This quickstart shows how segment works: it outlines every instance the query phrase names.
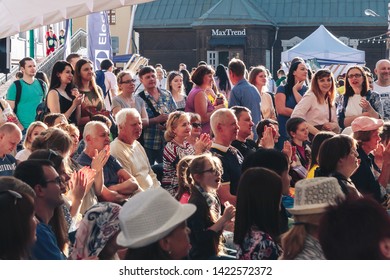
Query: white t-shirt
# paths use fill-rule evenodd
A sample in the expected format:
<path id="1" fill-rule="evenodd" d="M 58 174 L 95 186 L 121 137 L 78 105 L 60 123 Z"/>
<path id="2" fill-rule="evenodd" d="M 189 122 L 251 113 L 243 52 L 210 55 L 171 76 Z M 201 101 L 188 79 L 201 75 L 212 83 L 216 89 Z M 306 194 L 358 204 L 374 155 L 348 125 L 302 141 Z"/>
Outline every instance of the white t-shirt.
<path id="1" fill-rule="evenodd" d="M 384 111 L 383 117 L 385 120 L 389 120 L 390 118 L 390 86 L 385 86 L 387 87 L 380 86 L 375 82 L 374 81 L 373 87 L 373 91 L 377 92 L 380 97 L 381 102 L 383 107 L 383 113 Z"/>
<path id="2" fill-rule="evenodd" d="M 345 117 L 356 116 L 360 116 L 363 112 L 363 110 L 361 106 L 359 105 L 362 98 L 362 96 L 358 94 L 354 94 L 353 96 L 349 97 L 345 112 Z"/>
<path id="3" fill-rule="evenodd" d="M 105 82 L 106 90 L 109 91 L 110 91 L 111 97 L 111 101 L 112 103 L 112 98 L 116 96 L 118 91 L 118 88 L 116 76 L 112 72 L 106 71 L 105 72 Z M 105 98 L 104 102 L 105 104 L 105 108 L 110 111 L 111 111 L 111 107 L 108 95 Z"/>

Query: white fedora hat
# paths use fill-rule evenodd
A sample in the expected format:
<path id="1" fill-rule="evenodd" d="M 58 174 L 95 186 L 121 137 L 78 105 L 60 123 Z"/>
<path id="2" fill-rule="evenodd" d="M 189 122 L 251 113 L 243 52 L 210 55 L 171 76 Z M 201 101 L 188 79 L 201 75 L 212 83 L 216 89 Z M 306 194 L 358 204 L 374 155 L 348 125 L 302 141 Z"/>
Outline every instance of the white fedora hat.
<path id="1" fill-rule="evenodd" d="M 159 188 L 149 189 L 136 195 L 124 204 L 120 212 L 119 217 L 121 231 L 118 235 L 117 240 L 118 245 L 130 248 L 140 248 L 151 244 L 161 239 L 169 234 L 174 228 L 193 214 L 196 210 L 196 206 L 192 204 L 181 204 L 164 189 L 160 187 Z"/>
<path id="2" fill-rule="evenodd" d="M 294 207 L 290 209 L 286 209 L 292 214 L 297 215 L 316 214 L 325 212 L 326 208 L 331 204 L 332 204 L 336 201 L 338 197 L 345 197 L 338 182 L 336 178 L 332 177 L 315 177 L 317 178 L 305 179 L 301 180 L 297 182 L 295 186 L 295 190 Z"/>

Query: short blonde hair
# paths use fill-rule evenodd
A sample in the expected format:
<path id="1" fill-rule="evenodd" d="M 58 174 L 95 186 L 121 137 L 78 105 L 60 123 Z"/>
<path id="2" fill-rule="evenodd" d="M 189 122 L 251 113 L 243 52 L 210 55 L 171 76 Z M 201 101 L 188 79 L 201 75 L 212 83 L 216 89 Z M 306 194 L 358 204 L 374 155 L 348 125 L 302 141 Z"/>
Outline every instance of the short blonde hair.
<path id="1" fill-rule="evenodd" d="M 166 130 L 164 134 L 164 137 L 167 142 L 168 142 L 174 139 L 175 135 L 175 134 L 173 131 L 178 125 L 182 120 L 187 119 L 189 123 L 190 119 L 190 117 L 188 113 L 181 111 L 176 111 L 169 114 L 168 119 L 166 125 Z"/>
<path id="2" fill-rule="evenodd" d="M 31 139 L 32 133 L 36 127 L 41 127 L 45 129 L 48 129 L 48 126 L 44 123 L 40 121 L 34 121 L 36 122 L 32 122 L 27 129 L 26 134 L 26 136 L 23 143 L 23 148 L 26 149 L 30 150 L 31 148 L 32 143 Z"/>

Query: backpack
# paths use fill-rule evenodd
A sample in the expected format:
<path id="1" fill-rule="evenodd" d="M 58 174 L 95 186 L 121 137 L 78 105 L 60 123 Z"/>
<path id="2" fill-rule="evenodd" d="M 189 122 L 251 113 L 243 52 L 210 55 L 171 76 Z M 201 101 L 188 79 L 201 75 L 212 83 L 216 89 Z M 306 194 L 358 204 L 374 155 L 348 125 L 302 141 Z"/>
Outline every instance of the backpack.
<path id="1" fill-rule="evenodd" d="M 106 89 L 105 82 L 105 74 L 106 70 L 98 70 L 95 72 L 96 76 L 96 84 L 102 89 L 103 93 L 103 98 L 105 99 L 108 94 L 109 102 L 111 104 L 112 104 L 111 97 L 110 93 L 109 95 L 109 90 Z"/>

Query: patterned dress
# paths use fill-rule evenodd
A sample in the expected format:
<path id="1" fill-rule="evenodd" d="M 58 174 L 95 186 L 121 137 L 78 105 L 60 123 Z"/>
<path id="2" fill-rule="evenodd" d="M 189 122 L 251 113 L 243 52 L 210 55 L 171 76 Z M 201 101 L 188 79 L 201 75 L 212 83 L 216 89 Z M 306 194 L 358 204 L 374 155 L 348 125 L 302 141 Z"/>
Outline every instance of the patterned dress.
<path id="1" fill-rule="evenodd" d="M 237 259 L 244 260 L 277 260 L 282 253 L 282 249 L 272 238 L 269 234 L 262 231 L 253 226 L 250 230 L 245 237 L 243 242 L 237 248 Z"/>

